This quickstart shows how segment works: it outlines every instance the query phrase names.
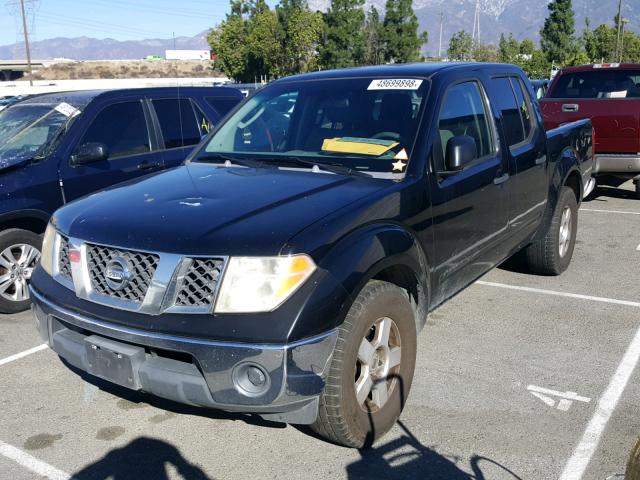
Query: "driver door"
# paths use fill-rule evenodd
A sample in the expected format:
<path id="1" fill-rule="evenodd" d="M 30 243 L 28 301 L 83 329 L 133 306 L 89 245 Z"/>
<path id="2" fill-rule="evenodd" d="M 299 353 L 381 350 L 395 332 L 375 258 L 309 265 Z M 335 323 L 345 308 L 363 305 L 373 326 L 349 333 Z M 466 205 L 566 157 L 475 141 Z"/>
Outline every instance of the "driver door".
<path id="1" fill-rule="evenodd" d="M 147 108 L 141 98 L 137 98 L 120 102 L 102 105 L 81 135 L 79 140 L 62 166 L 62 178 L 66 202 L 115 184 L 123 182 L 163 168 L 161 152 L 157 150 L 151 121 Z M 82 146 L 91 143 L 99 143 L 106 146 L 108 158 L 82 165 L 73 165 L 71 158 Z"/>
<path id="2" fill-rule="evenodd" d="M 435 241 L 436 273 L 440 278 L 441 291 L 435 294 L 441 299 L 447 298 L 494 266 L 495 259 L 500 256 L 497 245 L 503 238 L 507 228 L 509 207 L 507 184 L 508 180 L 508 169 L 498 147 L 495 124 L 484 93 L 484 87 L 479 80 L 472 79 L 450 86 L 445 93 L 440 107 L 435 141 L 433 151 L 433 166 L 434 174 L 430 177 Z M 460 170 L 450 171 L 447 165 L 447 152 L 460 138 L 475 142 L 476 156 Z"/>

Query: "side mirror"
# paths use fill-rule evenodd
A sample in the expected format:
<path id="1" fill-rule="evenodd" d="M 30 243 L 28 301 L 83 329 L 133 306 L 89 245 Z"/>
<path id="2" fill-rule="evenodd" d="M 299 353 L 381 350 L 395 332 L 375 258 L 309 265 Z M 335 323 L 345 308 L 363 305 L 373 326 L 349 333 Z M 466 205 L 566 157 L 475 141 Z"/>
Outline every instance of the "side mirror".
<path id="1" fill-rule="evenodd" d="M 108 158 L 108 149 L 106 145 L 102 143 L 86 143 L 79 146 L 71 157 L 71 163 L 74 165 L 82 165 L 107 160 Z"/>
<path id="2" fill-rule="evenodd" d="M 477 154 L 476 141 L 471 137 L 466 135 L 454 136 L 447 142 L 446 153 L 446 169 L 450 172 L 456 172 L 461 170 L 469 163 L 477 158 Z"/>

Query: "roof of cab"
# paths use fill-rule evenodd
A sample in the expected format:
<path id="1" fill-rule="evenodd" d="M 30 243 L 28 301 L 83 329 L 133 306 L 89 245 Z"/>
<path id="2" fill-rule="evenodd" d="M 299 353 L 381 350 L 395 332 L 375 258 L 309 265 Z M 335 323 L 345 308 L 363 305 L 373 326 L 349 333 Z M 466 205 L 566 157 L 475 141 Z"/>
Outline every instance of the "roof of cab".
<path id="1" fill-rule="evenodd" d="M 318 80 L 334 78 L 345 78 L 368 77 L 378 76 L 385 77 L 397 77 L 401 76 L 429 78 L 440 72 L 453 70 L 499 68 L 507 70 L 512 69 L 519 69 L 516 66 L 504 64 L 461 62 L 426 62 L 422 63 L 399 64 L 359 67 L 322 71 L 290 76 L 276 81 L 281 82 L 305 80 Z"/>
<path id="2" fill-rule="evenodd" d="M 107 98 L 124 96 L 133 93 L 140 95 L 148 95 L 158 93 L 177 94 L 181 93 L 185 94 L 194 93 L 202 94 L 205 89 L 210 96 L 228 96 L 242 98 L 242 93 L 238 90 L 234 88 L 222 87 L 197 86 L 175 87 L 171 86 L 169 87 L 153 87 L 137 88 L 66 91 L 33 95 L 21 101 L 20 105 L 35 104 L 56 104 L 64 102 L 77 107 L 81 107 L 85 106 L 98 97 Z"/>

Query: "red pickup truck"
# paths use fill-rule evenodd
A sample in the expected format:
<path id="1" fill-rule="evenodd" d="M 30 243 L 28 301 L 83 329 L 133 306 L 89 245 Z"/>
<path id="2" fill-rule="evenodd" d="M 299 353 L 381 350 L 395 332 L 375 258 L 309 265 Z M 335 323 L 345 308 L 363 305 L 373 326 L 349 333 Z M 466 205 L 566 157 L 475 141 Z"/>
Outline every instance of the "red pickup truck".
<path id="1" fill-rule="evenodd" d="M 614 63 L 565 68 L 560 71 L 554 79 L 545 98 L 540 101 L 546 128 L 551 129 L 579 119 L 590 118 L 594 129 L 593 137 L 595 158 L 592 174 L 594 178 L 605 176 L 614 181 L 616 186 L 630 179 L 634 180 L 637 198 L 640 198 L 640 64 L 618 64 Z"/>

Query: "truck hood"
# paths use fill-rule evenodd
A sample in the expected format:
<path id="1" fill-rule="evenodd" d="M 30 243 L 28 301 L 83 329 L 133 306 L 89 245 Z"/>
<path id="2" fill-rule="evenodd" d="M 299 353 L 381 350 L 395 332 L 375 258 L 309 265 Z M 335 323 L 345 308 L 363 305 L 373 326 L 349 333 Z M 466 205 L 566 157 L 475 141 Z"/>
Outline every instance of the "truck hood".
<path id="1" fill-rule="evenodd" d="M 64 234 L 91 242 L 128 248 L 191 255 L 276 255 L 293 235 L 325 216 L 346 205 L 389 185 L 389 180 L 270 168 L 257 169 L 193 163 L 154 175 L 140 181 L 127 183 L 89 196 L 64 206 L 54 216 L 57 228 Z"/>

